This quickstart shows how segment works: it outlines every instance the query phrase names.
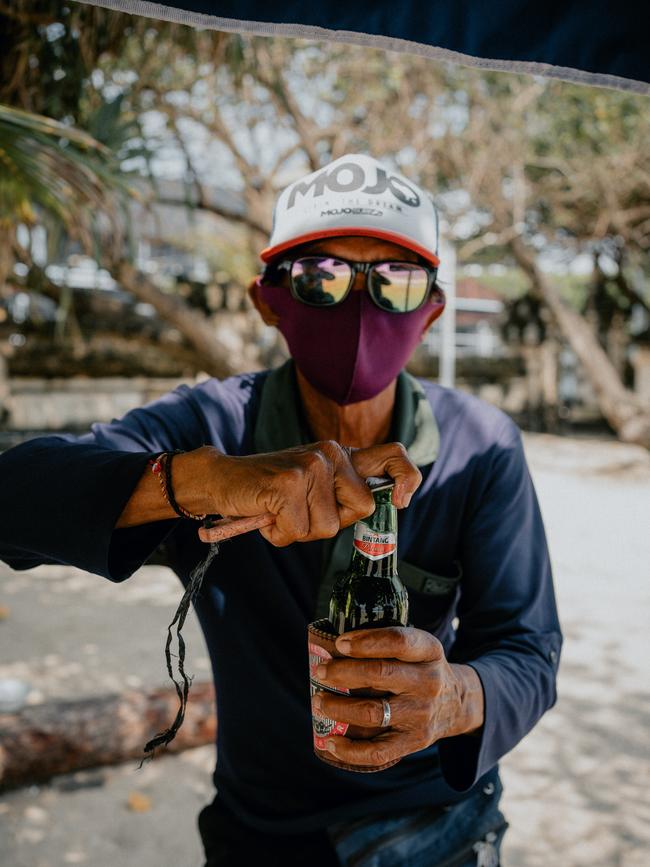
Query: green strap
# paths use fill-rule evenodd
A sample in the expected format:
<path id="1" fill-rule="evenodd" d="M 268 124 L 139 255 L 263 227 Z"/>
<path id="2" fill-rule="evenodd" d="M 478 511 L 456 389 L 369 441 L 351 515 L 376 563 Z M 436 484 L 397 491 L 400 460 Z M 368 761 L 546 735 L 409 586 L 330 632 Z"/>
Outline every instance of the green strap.
<path id="1" fill-rule="evenodd" d="M 339 575 L 347 569 L 350 561 L 354 535 L 354 524 L 340 531 L 333 539 L 326 540 L 323 544 L 323 557 L 321 579 L 318 592 L 315 620 L 329 616 L 329 602 L 335 582 Z"/>
<path id="2" fill-rule="evenodd" d="M 259 453 L 279 450 L 310 442 L 309 436 L 301 404 L 293 363 L 291 359 L 281 366 L 269 372 L 264 383 L 254 429 L 254 452 Z M 419 382 L 404 370 L 397 376 L 394 415 L 390 436 L 404 444 L 412 461 L 418 466 L 425 466 L 435 461 L 439 447 L 439 432 L 432 409 Z"/>
<path id="3" fill-rule="evenodd" d="M 403 583 L 410 589 L 432 596 L 447 596 L 455 590 L 462 577 L 462 570 L 459 562 L 455 560 L 456 574 L 450 577 L 437 575 L 398 558 L 398 573 Z"/>
<path id="4" fill-rule="evenodd" d="M 268 373 L 263 387 L 254 429 L 254 452 L 259 453 L 274 451 L 309 442 L 309 434 L 301 403 L 293 360 L 289 360 Z M 397 376 L 394 414 L 390 436 L 404 444 L 411 459 L 418 466 L 425 466 L 436 460 L 439 446 L 439 433 L 433 412 L 420 383 L 404 370 Z M 324 541 L 320 583 L 317 596 L 316 618 L 326 617 L 333 585 L 339 573 L 347 569 L 352 548 L 353 526 L 342 531 L 333 539 Z M 440 578 L 408 564 L 399 565 L 400 576 L 407 586 L 425 593 L 447 593 L 450 579 Z"/>

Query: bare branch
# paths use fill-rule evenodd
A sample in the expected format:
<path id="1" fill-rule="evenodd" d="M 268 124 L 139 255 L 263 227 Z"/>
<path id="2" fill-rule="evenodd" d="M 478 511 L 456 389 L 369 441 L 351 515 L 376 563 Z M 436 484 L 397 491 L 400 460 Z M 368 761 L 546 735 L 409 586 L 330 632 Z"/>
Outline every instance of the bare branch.
<path id="1" fill-rule="evenodd" d="M 200 197 L 188 203 L 186 200 L 168 197 L 164 197 L 155 196 L 151 201 L 162 205 L 187 208 L 190 205 L 195 208 L 222 218 L 227 220 L 236 222 L 264 235 L 269 235 L 269 227 L 255 220 L 246 213 L 232 211 L 211 201 L 207 198 Z"/>
<path id="2" fill-rule="evenodd" d="M 316 171 L 320 166 L 320 156 L 315 146 L 322 134 L 320 127 L 313 121 L 304 115 L 286 82 L 282 70 L 277 67 L 265 46 L 259 53 L 260 67 L 258 74 L 258 79 L 267 89 L 272 100 L 280 113 L 285 112 L 289 115 L 300 138 L 312 171 Z M 262 64 L 266 66 L 265 72 L 261 72 Z"/>
<path id="3" fill-rule="evenodd" d="M 510 225 L 508 228 L 498 233 L 492 232 L 484 233 L 478 237 L 467 242 L 458 249 L 458 257 L 459 261 L 467 262 L 477 253 L 484 249 L 504 246 L 510 243 L 514 239 L 521 235 L 521 230 Z"/>
<path id="4" fill-rule="evenodd" d="M 279 154 L 269 173 L 270 177 L 276 175 L 281 166 L 295 153 L 302 149 L 302 142 L 298 141 L 287 148 Z"/>

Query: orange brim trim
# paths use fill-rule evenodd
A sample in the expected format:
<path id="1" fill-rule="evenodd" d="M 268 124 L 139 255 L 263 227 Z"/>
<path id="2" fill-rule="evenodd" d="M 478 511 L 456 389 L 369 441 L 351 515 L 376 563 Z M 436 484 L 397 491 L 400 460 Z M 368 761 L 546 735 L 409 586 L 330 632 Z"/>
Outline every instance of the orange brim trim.
<path id="1" fill-rule="evenodd" d="M 303 243 L 328 237 L 363 236 L 376 238 L 393 242 L 414 251 L 438 268 L 440 261 L 437 255 L 408 238 L 393 232 L 356 227 L 339 227 L 331 229 L 321 230 L 301 235 L 281 244 L 265 248 L 260 254 L 262 261 L 268 262 L 285 251 Z"/>

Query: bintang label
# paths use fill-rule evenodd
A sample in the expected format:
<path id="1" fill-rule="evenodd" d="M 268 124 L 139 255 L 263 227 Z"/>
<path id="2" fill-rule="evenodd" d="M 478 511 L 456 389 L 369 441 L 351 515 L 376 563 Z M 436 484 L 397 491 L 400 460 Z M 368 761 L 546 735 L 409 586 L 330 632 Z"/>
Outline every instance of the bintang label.
<path id="1" fill-rule="evenodd" d="M 363 522 L 357 522 L 355 526 L 354 541 L 354 548 L 369 559 L 374 561 L 379 560 L 393 553 L 396 548 L 396 535 L 390 532 L 384 533 L 380 533 L 373 530 Z"/>

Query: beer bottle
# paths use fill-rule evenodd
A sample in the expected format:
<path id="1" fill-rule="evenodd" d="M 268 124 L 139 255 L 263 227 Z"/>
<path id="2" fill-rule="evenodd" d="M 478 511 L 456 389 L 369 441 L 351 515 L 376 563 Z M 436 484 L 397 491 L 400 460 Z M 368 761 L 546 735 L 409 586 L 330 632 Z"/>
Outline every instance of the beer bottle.
<path id="1" fill-rule="evenodd" d="M 333 630 L 337 635 L 357 629 L 392 626 L 406 626 L 408 618 L 408 594 L 397 573 L 397 511 L 391 500 L 394 484 L 391 479 L 367 479 L 375 500 L 375 512 L 371 515 L 355 524 L 353 550 L 348 570 L 335 582 L 330 601 L 329 620 Z"/>

